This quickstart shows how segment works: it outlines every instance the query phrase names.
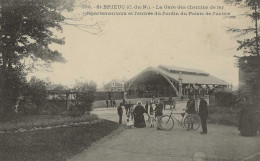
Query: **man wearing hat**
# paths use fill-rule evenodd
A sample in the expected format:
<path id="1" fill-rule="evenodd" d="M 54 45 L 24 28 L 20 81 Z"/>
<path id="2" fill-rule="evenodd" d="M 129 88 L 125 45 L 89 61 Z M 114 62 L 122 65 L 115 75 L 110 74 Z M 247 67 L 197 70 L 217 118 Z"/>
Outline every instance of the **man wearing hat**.
<path id="1" fill-rule="evenodd" d="M 189 99 L 186 106 L 186 112 L 189 114 L 196 114 L 195 103 L 195 98 L 194 100 L 193 95 L 190 94 L 188 97 Z M 193 123 L 189 123 L 188 125 L 188 129 L 193 129 Z"/>
<path id="2" fill-rule="evenodd" d="M 163 115 L 163 107 L 164 109 L 163 105 L 162 100 L 163 102 L 163 98 L 162 97 L 159 101 L 159 102 L 156 107 L 155 110 L 155 117 L 157 117 L 157 130 L 162 130 L 163 128 L 161 122 L 161 118 Z"/>
<path id="3" fill-rule="evenodd" d="M 207 128 L 206 121 L 208 114 L 208 107 L 207 102 L 201 95 L 200 99 L 199 110 L 199 115 L 201 120 L 202 130 L 201 134 L 206 134 L 207 132 Z"/>

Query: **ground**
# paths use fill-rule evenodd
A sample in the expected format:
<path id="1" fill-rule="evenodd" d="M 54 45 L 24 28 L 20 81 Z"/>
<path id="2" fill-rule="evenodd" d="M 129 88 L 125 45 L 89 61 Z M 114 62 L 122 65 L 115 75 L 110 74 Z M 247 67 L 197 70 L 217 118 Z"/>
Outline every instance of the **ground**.
<path id="1" fill-rule="evenodd" d="M 171 160 L 181 161 L 204 160 L 221 161 L 225 161 L 242 160 L 246 158 L 249 160 L 259 160 L 260 142 L 260 136 L 250 137 L 244 137 L 240 136 L 237 128 L 228 126 L 209 124 L 208 129 L 209 133 L 205 135 L 200 135 L 200 129 L 197 131 L 188 131 L 175 124 L 174 128 L 170 131 L 159 131 L 154 128 L 147 127 L 139 129 L 137 128 L 127 129 L 124 125 L 117 131 L 113 134 L 99 141 L 90 148 L 72 158 L 73 161 L 117 161 L 158 161 L 156 160 L 165 161 Z M 118 121 L 118 117 L 116 113 L 116 109 L 110 109 L 102 108 L 94 110 L 94 111 L 99 117 L 114 121 Z M 179 109 L 183 107 L 182 105 L 178 105 Z M 166 113 L 170 111 L 169 110 L 164 112 Z M 125 120 L 125 115 L 122 119 Z M 123 124 L 125 124 L 124 120 Z"/>

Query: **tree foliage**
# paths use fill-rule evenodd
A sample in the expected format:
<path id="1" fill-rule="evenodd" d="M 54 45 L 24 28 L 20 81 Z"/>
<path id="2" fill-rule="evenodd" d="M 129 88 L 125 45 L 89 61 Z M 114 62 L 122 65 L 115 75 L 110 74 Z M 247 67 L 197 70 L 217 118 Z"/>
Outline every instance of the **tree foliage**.
<path id="1" fill-rule="evenodd" d="M 54 62 L 66 62 L 59 51 L 51 49 L 50 44 L 64 44 L 64 39 L 56 36 L 54 30 L 58 31 L 62 31 L 61 23 L 65 20 L 65 17 L 61 14 L 63 10 L 72 10 L 73 5 L 73 0 L 1 0 L 1 19 L 0 23 L 1 27 L 0 34 L 0 76 L 1 74 L 0 83 L 0 118 L 7 110 L 11 110 L 19 93 L 19 89 L 23 87 L 25 82 L 26 71 L 37 68 L 38 63 L 42 67 L 47 67 Z"/>
<path id="2" fill-rule="evenodd" d="M 260 8 L 260 1 L 258 0 L 224 0 L 228 3 L 232 3 L 240 6 L 247 9 L 249 11 L 242 14 L 250 19 L 251 19 L 252 24 L 248 24 L 248 27 L 243 29 L 239 28 L 230 28 L 229 31 L 235 33 L 239 36 L 243 37 L 243 40 L 238 40 L 238 46 L 237 50 L 242 50 L 244 54 L 244 56 L 242 57 L 238 57 L 240 70 L 247 74 L 247 78 L 245 81 L 246 85 L 248 85 L 251 89 L 251 94 L 257 98 L 255 99 L 259 99 L 260 93 L 260 85 L 259 81 L 260 77 L 260 47 L 259 30 Z"/>
<path id="3" fill-rule="evenodd" d="M 26 96 L 32 97 L 31 98 L 31 99 L 35 104 L 36 106 L 40 108 L 41 107 L 45 104 L 47 97 L 47 85 L 44 81 L 40 80 L 35 77 L 32 77 L 28 84 L 27 92 Z"/>
<path id="4" fill-rule="evenodd" d="M 91 82 L 85 81 L 76 81 L 76 83 L 73 90 L 77 92 L 75 108 L 78 110 L 79 110 L 80 114 L 83 114 L 88 111 L 91 111 L 93 106 L 93 102 L 95 101 L 95 94 L 97 85 L 94 82 L 90 81 Z"/>
<path id="5" fill-rule="evenodd" d="M 216 94 L 215 94 L 217 106 L 221 107 L 230 108 L 234 108 L 238 107 L 238 100 L 237 96 L 233 93 L 229 92 L 221 91 L 220 92 L 216 92 Z"/>
<path id="6" fill-rule="evenodd" d="M 229 31 L 232 32 L 239 34 L 237 35 L 245 37 L 244 40 L 239 40 L 237 41 L 238 43 L 239 44 L 237 49 L 239 50 L 243 50 L 243 53 L 248 56 L 248 55 L 253 56 L 259 56 L 259 50 L 260 52 L 259 45 L 260 47 L 259 36 L 259 22 L 258 22 L 260 18 L 260 1 L 258 0 L 224 0 L 228 3 L 232 3 L 236 5 L 237 5 L 250 10 L 247 12 L 243 13 L 243 15 L 251 19 L 252 24 L 247 24 L 250 25 L 246 28 L 240 29 L 242 28 L 229 28 Z"/>

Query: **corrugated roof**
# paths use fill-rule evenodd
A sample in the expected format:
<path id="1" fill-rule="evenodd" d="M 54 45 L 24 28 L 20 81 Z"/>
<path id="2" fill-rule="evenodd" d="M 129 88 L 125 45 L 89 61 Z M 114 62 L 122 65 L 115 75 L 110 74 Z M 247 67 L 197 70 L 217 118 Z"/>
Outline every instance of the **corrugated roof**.
<path id="1" fill-rule="evenodd" d="M 197 73 L 200 74 L 198 73 L 205 74 L 209 74 L 204 71 L 195 69 L 185 68 L 173 66 L 161 65 L 159 65 L 158 68 L 165 68 L 169 70 L 169 71 L 172 70 L 182 72 L 188 72 Z"/>
<path id="2" fill-rule="evenodd" d="M 216 76 L 208 75 L 203 75 L 185 74 L 181 74 L 182 79 L 182 83 L 191 84 L 196 84 L 217 85 L 230 85 L 230 83 L 228 83 L 225 81 L 215 77 Z M 180 74 L 178 73 L 172 73 L 163 69 L 158 67 L 154 69 L 156 70 L 175 80 L 178 81 L 179 81 Z M 198 70 L 192 70 L 192 72 L 197 71 L 200 73 L 207 74 L 209 74 L 208 73 Z M 178 68 L 183 70 L 185 68 Z M 191 72 L 191 70 L 190 70 L 186 72 Z"/>

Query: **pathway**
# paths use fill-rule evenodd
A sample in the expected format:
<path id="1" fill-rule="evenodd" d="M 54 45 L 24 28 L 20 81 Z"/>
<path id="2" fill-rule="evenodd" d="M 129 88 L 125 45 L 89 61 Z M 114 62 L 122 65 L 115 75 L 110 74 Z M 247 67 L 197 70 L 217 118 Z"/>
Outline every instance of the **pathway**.
<path id="1" fill-rule="evenodd" d="M 218 125 L 214 125 L 210 124 L 208 127 L 209 133 L 206 135 L 200 135 L 199 131 L 188 131 L 176 125 L 174 127 L 172 131 L 159 131 L 154 128 L 149 127 L 138 129 L 136 128 L 128 129 L 124 126 L 117 132 L 99 141 L 90 148 L 72 158 L 70 158 L 74 161 L 159 161 L 189 161 L 196 160 L 196 161 L 208 159 L 214 161 L 227 161 L 240 160 L 243 158 L 248 158 L 248 161 L 258 160 L 260 155 L 260 136 L 252 137 L 243 137 L 238 135 L 237 128 L 233 127 Z M 116 113 L 116 109 L 104 109 L 97 109 L 94 111 L 99 117 L 115 121 L 119 121 Z M 123 119 L 125 121 L 125 115 Z"/>

